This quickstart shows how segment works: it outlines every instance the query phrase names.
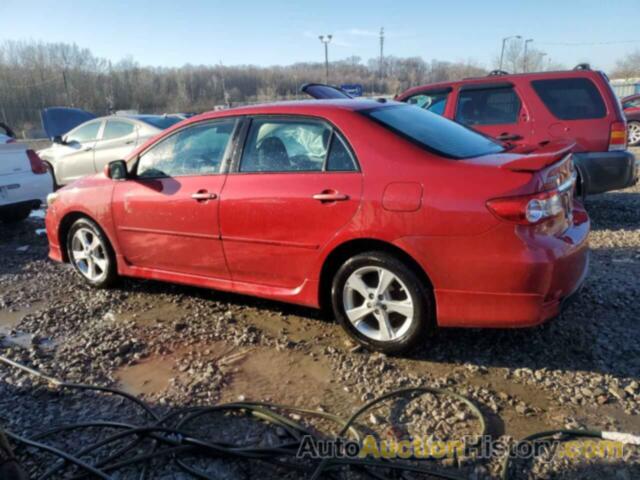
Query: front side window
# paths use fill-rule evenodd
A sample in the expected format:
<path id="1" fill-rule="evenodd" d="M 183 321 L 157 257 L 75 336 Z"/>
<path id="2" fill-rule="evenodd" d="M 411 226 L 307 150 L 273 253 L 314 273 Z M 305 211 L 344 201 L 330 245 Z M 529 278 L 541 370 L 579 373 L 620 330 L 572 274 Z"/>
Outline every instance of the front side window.
<path id="1" fill-rule="evenodd" d="M 143 178 L 149 178 L 203 175 L 219 173 L 236 122 L 234 118 L 196 125 L 184 129 L 159 142 L 141 156 L 138 163 L 137 176 Z"/>
<path id="2" fill-rule="evenodd" d="M 455 119 L 459 122 L 469 126 L 478 125 L 491 125 L 510 124 L 517 123 L 521 104 L 519 97 L 511 86 L 504 87 L 464 90 L 460 90 Z"/>
<path id="3" fill-rule="evenodd" d="M 586 78 L 568 78 L 562 79 L 536 80 L 532 82 L 533 88 L 544 104 L 556 118 L 563 120 L 572 120 L 601 118 L 606 115 L 606 107 L 601 95 L 592 81 Z"/>
<path id="4" fill-rule="evenodd" d="M 411 96 L 405 100 L 409 105 L 414 105 L 439 115 L 443 115 L 445 110 L 446 104 L 449 96 L 449 92 L 444 92 L 434 93 L 425 92 Z"/>
<path id="5" fill-rule="evenodd" d="M 502 152 L 504 148 L 495 141 L 460 124 L 422 109 L 416 108 L 406 105 L 392 105 L 360 111 L 364 115 L 400 136 L 405 138 L 425 149 L 446 157 L 457 159 L 473 157 Z"/>
<path id="6" fill-rule="evenodd" d="M 102 136 L 102 140 L 108 140 L 115 139 L 129 135 L 134 132 L 134 126 L 127 122 L 115 120 L 107 120 Z"/>
<path id="7" fill-rule="evenodd" d="M 96 140 L 100 127 L 102 121 L 97 121 L 95 122 L 91 122 L 76 129 L 71 132 L 67 135 L 66 140 L 69 143 L 82 143 Z"/>

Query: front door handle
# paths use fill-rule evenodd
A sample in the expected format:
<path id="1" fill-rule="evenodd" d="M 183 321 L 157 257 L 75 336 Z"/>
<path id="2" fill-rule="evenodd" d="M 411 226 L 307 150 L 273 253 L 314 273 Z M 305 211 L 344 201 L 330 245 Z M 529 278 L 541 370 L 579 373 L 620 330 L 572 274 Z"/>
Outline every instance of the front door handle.
<path id="1" fill-rule="evenodd" d="M 319 201 L 324 202 L 344 201 L 349 199 L 349 196 L 335 191 L 330 190 L 326 190 L 318 194 L 314 194 L 312 198 Z"/>
<path id="2" fill-rule="evenodd" d="M 523 139 L 521 135 L 505 132 L 496 137 L 498 140 L 507 142 L 510 141 L 515 141 Z"/>
<path id="3" fill-rule="evenodd" d="M 83 148 L 83 150 L 84 152 L 88 152 L 93 150 L 93 147 L 87 147 Z"/>
<path id="4" fill-rule="evenodd" d="M 204 191 L 199 191 L 197 192 L 192 194 L 191 197 L 193 199 L 199 201 L 213 200 L 217 198 L 217 196 L 215 193 L 211 193 Z"/>

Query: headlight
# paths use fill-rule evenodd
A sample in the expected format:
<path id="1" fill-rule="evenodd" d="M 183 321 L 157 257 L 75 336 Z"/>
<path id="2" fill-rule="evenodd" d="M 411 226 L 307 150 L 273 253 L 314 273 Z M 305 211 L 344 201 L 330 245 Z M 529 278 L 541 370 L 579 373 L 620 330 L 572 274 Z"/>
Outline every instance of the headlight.
<path id="1" fill-rule="evenodd" d="M 51 206 L 57 199 L 58 198 L 58 194 L 56 193 L 49 193 L 46 198 L 47 206 Z"/>

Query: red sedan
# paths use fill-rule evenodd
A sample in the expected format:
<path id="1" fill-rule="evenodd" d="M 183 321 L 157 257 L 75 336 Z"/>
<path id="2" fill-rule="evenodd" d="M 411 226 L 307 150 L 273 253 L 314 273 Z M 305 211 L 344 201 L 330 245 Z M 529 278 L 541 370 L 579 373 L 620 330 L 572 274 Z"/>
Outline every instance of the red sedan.
<path id="1" fill-rule="evenodd" d="M 111 285 L 118 275 L 168 281 L 231 291 L 315 307 L 330 307 L 348 334 L 371 348 L 393 353 L 403 351 L 425 340 L 424 334 L 434 327 L 520 327 L 536 325 L 558 314 L 562 303 L 578 290 L 587 272 L 589 219 L 583 207 L 572 198 L 575 179 L 569 145 L 547 145 L 530 154 L 507 152 L 502 145 L 459 124 L 413 106 L 394 102 L 355 100 L 323 100 L 262 105 L 204 114 L 179 123 L 137 150 L 125 161 L 112 162 L 104 173 L 82 179 L 50 195 L 46 221 L 51 259 L 70 262 L 86 281 L 97 288 Z"/>

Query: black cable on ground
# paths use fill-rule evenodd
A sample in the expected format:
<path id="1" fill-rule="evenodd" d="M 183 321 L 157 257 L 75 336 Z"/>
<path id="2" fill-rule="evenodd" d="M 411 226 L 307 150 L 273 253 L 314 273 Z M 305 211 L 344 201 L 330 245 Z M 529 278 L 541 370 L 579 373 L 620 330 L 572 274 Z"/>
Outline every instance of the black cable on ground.
<path id="1" fill-rule="evenodd" d="M 81 422 L 53 427 L 31 438 L 6 432 L 7 436 L 16 442 L 50 453 L 59 458 L 39 479 L 46 480 L 72 463 L 82 472 L 73 478 L 91 476 L 103 479 L 111 479 L 110 473 L 128 467 L 139 465 L 143 468 L 140 478 L 144 478 L 150 462 L 160 458 L 173 463 L 194 477 L 208 480 L 216 478 L 187 462 L 186 457 L 198 456 L 215 459 L 250 460 L 265 462 L 287 470 L 306 473 L 313 479 L 330 476 L 338 469 L 354 468 L 372 478 L 384 479 L 379 470 L 419 473 L 435 478 L 461 480 L 462 476 L 443 472 L 432 467 L 415 464 L 418 458 L 413 457 L 406 459 L 414 462 L 364 458 L 330 458 L 300 461 L 297 456 L 304 437 L 309 436 L 318 442 L 322 438 L 302 424 L 279 412 L 289 412 L 318 417 L 336 424 L 340 429 L 338 438 L 351 438 L 360 443 L 361 435 L 355 423 L 367 412 L 392 398 L 409 397 L 413 399 L 426 394 L 450 397 L 466 405 L 479 423 L 478 437 L 488 434 L 486 419 L 480 409 L 465 396 L 443 389 L 426 387 L 401 389 L 376 398 L 365 404 L 346 420 L 333 414 L 300 408 L 261 402 L 238 402 L 205 407 L 192 407 L 173 411 L 161 417 L 146 403 L 134 396 L 117 389 L 83 384 L 66 383 L 0 355 L 0 362 L 38 377 L 57 387 L 112 394 L 123 398 L 140 407 L 151 420 L 141 425 L 122 422 L 98 421 Z M 242 446 L 220 441 L 210 441 L 200 438 L 188 429 L 191 424 L 201 425 L 203 416 L 213 413 L 231 413 L 248 414 L 282 430 L 287 439 L 277 446 Z M 588 437 L 615 440 L 627 443 L 640 444 L 640 437 L 626 434 L 588 430 L 555 430 L 533 434 L 517 443 L 505 457 L 502 467 L 502 480 L 509 480 L 512 453 L 522 444 L 546 441 L 559 434 L 569 437 Z M 87 429 L 105 429 L 116 430 L 95 443 L 85 446 L 73 454 L 43 443 L 47 439 L 70 431 Z M 94 455 L 106 448 L 112 449 L 109 454 L 92 465 L 83 460 L 89 454 Z M 152 446 L 141 449 L 140 444 L 149 440 Z M 122 457 L 135 449 L 141 450 L 128 458 Z M 115 442 L 127 441 L 124 446 L 114 447 Z"/>

